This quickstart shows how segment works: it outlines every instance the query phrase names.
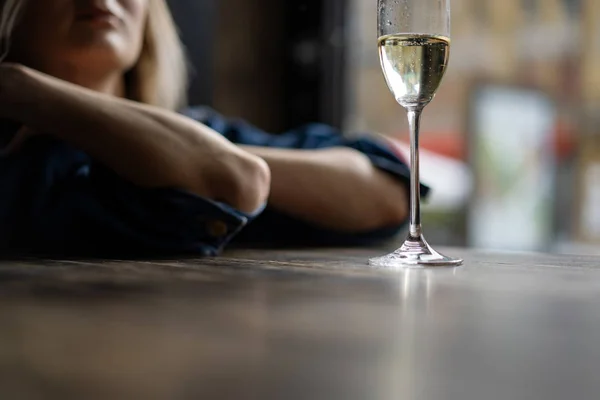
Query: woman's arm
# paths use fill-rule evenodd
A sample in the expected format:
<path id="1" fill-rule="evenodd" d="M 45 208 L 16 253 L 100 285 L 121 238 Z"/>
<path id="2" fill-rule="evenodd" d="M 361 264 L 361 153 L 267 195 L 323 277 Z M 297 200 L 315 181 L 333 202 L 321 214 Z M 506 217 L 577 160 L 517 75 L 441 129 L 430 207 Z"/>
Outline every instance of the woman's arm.
<path id="1" fill-rule="evenodd" d="M 270 184 L 270 170 L 264 161 L 234 145 L 208 127 L 168 111 L 97 93 L 18 65 L 0 65 L 0 118 L 17 120 L 33 130 L 50 134 L 86 152 L 132 183 L 145 187 L 177 187 L 208 198 L 222 201 L 242 211 L 251 212 L 258 208 L 267 198 Z"/>
<path id="2" fill-rule="evenodd" d="M 272 176 L 271 191 L 269 201 L 271 206 L 281 211 L 322 227 L 350 233 L 360 233 L 385 227 L 396 226 L 404 222 L 408 216 L 408 188 L 386 173 L 373 166 L 367 156 L 351 148 L 337 147 L 313 150 L 301 150 L 240 146 L 245 150 L 261 157 L 269 164 Z"/>

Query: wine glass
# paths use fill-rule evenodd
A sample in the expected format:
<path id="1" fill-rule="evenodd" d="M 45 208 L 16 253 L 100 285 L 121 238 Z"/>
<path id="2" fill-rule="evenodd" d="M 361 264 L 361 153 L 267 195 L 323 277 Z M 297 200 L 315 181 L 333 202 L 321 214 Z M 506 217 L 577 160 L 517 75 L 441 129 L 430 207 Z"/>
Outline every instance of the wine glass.
<path id="1" fill-rule="evenodd" d="M 381 65 L 389 88 L 400 105 L 407 111 L 410 129 L 411 155 L 410 199 L 410 222 L 408 238 L 400 249 L 387 256 L 371 259 L 369 263 L 375 267 L 392 269 L 405 268 L 444 266 L 456 266 L 462 264 L 462 260 L 447 257 L 433 250 L 426 241 L 422 233 L 420 206 L 419 159 L 419 136 L 420 120 L 423 109 L 433 98 L 442 80 L 448 65 L 450 45 L 450 0 L 378 0 L 378 43 Z"/>

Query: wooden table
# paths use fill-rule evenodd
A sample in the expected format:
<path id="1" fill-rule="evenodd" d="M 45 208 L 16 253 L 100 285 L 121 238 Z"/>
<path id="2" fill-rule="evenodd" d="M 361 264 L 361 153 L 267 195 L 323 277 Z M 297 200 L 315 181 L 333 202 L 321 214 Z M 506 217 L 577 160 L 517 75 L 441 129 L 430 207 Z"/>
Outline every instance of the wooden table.
<path id="1" fill-rule="evenodd" d="M 7 261 L 0 264 L 0 399 L 323 399 L 484 400 L 541 399 L 600 399 L 600 258 L 533 255 L 497 255 L 445 248 L 444 252 L 466 258 L 466 265 L 462 268 L 392 272 L 370 270 L 365 261 L 382 250 L 236 251 L 217 259 L 146 262 Z"/>

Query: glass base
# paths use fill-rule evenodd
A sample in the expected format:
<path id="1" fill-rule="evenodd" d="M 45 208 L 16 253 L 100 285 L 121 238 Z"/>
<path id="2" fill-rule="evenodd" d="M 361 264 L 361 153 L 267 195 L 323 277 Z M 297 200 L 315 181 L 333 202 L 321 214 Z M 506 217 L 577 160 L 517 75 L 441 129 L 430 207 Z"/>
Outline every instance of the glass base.
<path id="1" fill-rule="evenodd" d="M 369 265 L 376 268 L 385 269 L 427 268 L 434 267 L 455 267 L 463 264 L 463 260 L 451 258 L 443 255 L 435 251 L 426 241 L 423 237 L 419 238 L 409 237 L 401 248 L 390 254 L 382 257 L 374 258 L 369 260 Z"/>

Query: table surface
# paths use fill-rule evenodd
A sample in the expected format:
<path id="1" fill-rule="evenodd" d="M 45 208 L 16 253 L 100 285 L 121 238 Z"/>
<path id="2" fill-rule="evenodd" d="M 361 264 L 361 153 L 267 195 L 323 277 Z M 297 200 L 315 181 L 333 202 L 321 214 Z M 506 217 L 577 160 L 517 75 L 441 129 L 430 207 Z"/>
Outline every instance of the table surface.
<path id="1" fill-rule="evenodd" d="M 446 248 L 448 254 L 465 257 L 465 266 L 454 269 L 379 271 L 370 269 L 365 261 L 382 250 L 237 250 L 214 259 L 143 261 L 85 261 L 33 260 L 0 262 L 0 399 L 334 399 L 472 400 L 540 399 L 600 399 L 600 258 L 527 254 L 495 254 Z"/>

